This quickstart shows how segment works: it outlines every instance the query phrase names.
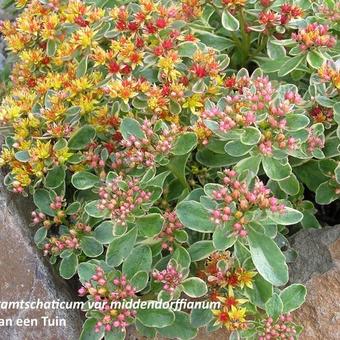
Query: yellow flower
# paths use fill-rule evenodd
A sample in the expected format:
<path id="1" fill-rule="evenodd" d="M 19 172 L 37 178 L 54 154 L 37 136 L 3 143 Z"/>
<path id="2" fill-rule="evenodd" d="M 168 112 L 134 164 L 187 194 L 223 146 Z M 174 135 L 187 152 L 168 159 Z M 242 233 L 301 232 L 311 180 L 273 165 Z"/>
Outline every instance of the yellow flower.
<path id="1" fill-rule="evenodd" d="M 252 285 L 253 277 L 258 273 L 254 272 L 247 271 L 243 268 L 238 268 L 236 272 L 237 277 L 239 282 L 239 286 L 243 289 L 245 285 L 246 286 L 250 288 L 253 288 L 253 283 Z"/>
<path id="2" fill-rule="evenodd" d="M 232 321 L 244 322 L 247 320 L 245 319 L 246 313 L 246 308 L 238 308 L 234 306 L 231 306 L 231 310 L 228 313 L 229 316 Z"/>
<path id="3" fill-rule="evenodd" d="M 57 159 L 60 164 L 64 164 L 73 154 L 71 151 L 70 153 L 67 147 L 60 149 L 55 152 L 56 156 Z"/>
<path id="4" fill-rule="evenodd" d="M 192 113 L 195 113 L 197 107 L 203 107 L 202 99 L 200 95 L 198 94 L 194 94 L 194 95 L 188 98 L 187 99 L 184 103 L 183 106 L 183 108 L 187 108 L 191 110 Z"/>
<path id="5" fill-rule="evenodd" d="M 215 325 L 219 325 L 224 326 L 228 329 L 229 329 L 231 324 L 228 312 L 223 309 L 221 310 L 213 310 L 211 311 L 212 313 L 216 318 Z"/>
<path id="6" fill-rule="evenodd" d="M 31 182 L 31 180 L 25 168 L 19 167 L 14 167 L 12 171 L 13 174 L 15 178 L 23 187 L 27 187 Z"/>
<path id="7" fill-rule="evenodd" d="M 25 7 L 28 2 L 28 0 L 17 0 L 16 3 L 16 7 L 20 9 L 24 7 Z"/>
<path id="8" fill-rule="evenodd" d="M 39 159 L 45 159 L 49 158 L 51 149 L 51 142 L 49 141 L 46 143 L 41 142 L 43 141 L 38 140 L 36 146 L 36 147 L 31 150 L 32 156 L 34 156 L 38 158 Z"/>

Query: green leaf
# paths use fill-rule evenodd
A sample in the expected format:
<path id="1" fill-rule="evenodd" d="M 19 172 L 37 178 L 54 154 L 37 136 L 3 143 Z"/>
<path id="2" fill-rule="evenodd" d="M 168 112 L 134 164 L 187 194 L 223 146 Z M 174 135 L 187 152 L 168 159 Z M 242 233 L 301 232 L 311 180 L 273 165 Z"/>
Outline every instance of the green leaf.
<path id="1" fill-rule="evenodd" d="M 289 195 L 293 196 L 298 194 L 300 189 L 299 182 L 294 174 L 293 173 L 288 177 L 278 182 L 279 187 L 285 192 Z"/>
<path id="2" fill-rule="evenodd" d="M 162 328 L 158 330 L 160 334 L 168 339 L 183 339 L 183 340 L 195 338 L 198 330 L 190 323 L 190 319 L 188 314 L 184 312 L 179 311 L 175 311 L 175 321 L 170 325 L 166 327 Z"/>
<path id="3" fill-rule="evenodd" d="M 51 202 L 52 202 L 48 191 L 45 189 L 37 189 L 34 194 L 33 196 L 33 200 L 35 204 L 39 209 L 42 212 L 47 215 L 51 216 L 55 216 L 55 212 L 50 206 Z"/>
<path id="4" fill-rule="evenodd" d="M 304 302 L 306 297 L 307 291 L 305 287 L 301 284 L 292 284 L 284 289 L 280 294 L 280 297 L 283 303 L 283 313 L 288 313 L 293 311 L 299 308 Z"/>
<path id="5" fill-rule="evenodd" d="M 212 253 L 213 253 L 215 249 L 214 248 L 213 242 L 209 240 L 202 240 L 204 241 L 199 241 L 192 244 L 188 250 L 189 253 L 192 261 L 198 261 L 202 260 L 206 258 Z"/>
<path id="6" fill-rule="evenodd" d="M 82 236 L 80 240 L 80 245 L 82 250 L 86 256 L 91 257 L 96 257 L 102 254 L 103 252 L 103 245 L 97 241 L 94 237 L 90 236 Z"/>
<path id="7" fill-rule="evenodd" d="M 190 317 L 192 326 L 199 328 L 205 326 L 213 319 L 213 315 L 210 309 L 192 309 Z"/>
<path id="8" fill-rule="evenodd" d="M 47 234 L 47 229 L 44 227 L 40 227 L 42 228 L 39 228 L 36 232 L 34 236 L 34 242 L 38 245 L 43 242 L 46 238 Z"/>
<path id="9" fill-rule="evenodd" d="M 149 271 L 151 267 L 152 263 L 152 252 L 149 246 L 145 245 L 140 245 L 132 250 L 132 251 L 128 256 L 124 262 L 122 268 L 123 273 L 125 273 L 128 278 L 130 278 L 138 271 Z"/>
<path id="10" fill-rule="evenodd" d="M 170 325 L 174 322 L 175 318 L 175 315 L 173 311 L 164 309 L 139 309 L 136 317 L 144 326 L 149 327 L 153 327 L 162 328 L 166 327 Z"/>
<path id="11" fill-rule="evenodd" d="M 275 293 L 274 293 L 272 297 L 266 302 L 265 307 L 266 311 L 268 316 L 270 316 L 275 320 L 282 314 L 283 308 L 283 304 L 281 299 L 279 295 Z"/>
<path id="12" fill-rule="evenodd" d="M 240 141 L 229 141 L 225 146 L 225 152 L 232 156 L 236 157 L 243 156 L 247 154 L 253 149 L 254 145 L 248 145 L 244 144 Z"/>
<path id="13" fill-rule="evenodd" d="M 61 276 L 65 279 L 69 279 L 74 276 L 77 271 L 78 263 L 78 258 L 75 254 L 71 254 L 71 255 L 65 258 L 63 258 L 60 264 L 59 271 Z"/>
<path id="14" fill-rule="evenodd" d="M 260 141 L 261 137 L 261 133 L 257 128 L 253 127 L 247 127 L 243 129 L 243 133 L 241 135 L 241 142 L 246 145 L 254 145 L 258 143 Z"/>
<path id="15" fill-rule="evenodd" d="M 285 257 L 276 244 L 271 238 L 263 234 L 256 231 L 250 226 L 248 229 L 248 239 L 251 256 L 254 264 L 258 272 L 262 275 L 264 279 L 276 286 L 280 286 L 286 284 L 288 280 L 288 267 L 285 261 Z"/>
<path id="16" fill-rule="evenodd" d="M 147 327 L 142 324 L 137 318 L 135 321 L 135 323 L 136 329 L 139 335 L 152 339 L 154 339 L 156 335 L 156 329 L 154 328 Z"/>
<path id="17" fill-rule="evenodd" d="M 96 175 L 87 171 L 80 171 L 82 172 L 77 172 L 72 176 L 71 181 L 72 185 L 77 189 L 82 190 L 86 190 L 91 188 L 95 185 L 99 183 L 99 177 Z"/>
<path id="18" fill-rule="evenodd" d="M 267 51 L 269 58 L 274 60 L 275 61 L 282 58 L 286 56 L 286 51 L 284 47 L 280 45 L 272 43 L 272 40 L 268 40 L 267 45 Z"/>
<path id="19" fill-rule="evenodd" d="M 297 56 L 290 58 L 282 65 L 278 72 L 279 77 L 282 77 L 290 73 L 294 70 L 301 64 L 305 57 L 303 54 L 298 54 Z"/>
<path id="20" fill-rule="evenodd" d="M 86 55 L 79 63 L 76 72 L 76 77 L 79 78 L 83 77 L 86 74 L 88 66 L 88 55 Z"/>
<path id="21" fill-rule="evenodd" d="M 259 166 L 261 162 L 261 157 L 255 156 L 251 156 L 240 161 L 235 165 L 234 169 L 237 173 L 241 175 L 243 172 L 248 170 L 252 172 L 254 176 L 256 176 L 259 170 Z"/>
<path id="22" fill-rule="evenodd" d="M 47 43 L 46 49 L 46 53 L 48 57 L 53 57 L 55 55 L 57 48 L 57 44 L 55 40 L 48 40 Z"/>
<path id="23" fill-rule="evenodd" d="M 121 264 L 124 259 L 128 256 L 133 248 L 136 241 L 137 235 L 137 228 L 135 227 L 123 235 L 115 238 L 110 244 L 107 251 L 106 256 L 106 261 L 108 265 L 115 267 Z"/>
<path id="24" fill-rule="evenodd" d="M 124 340 L 126 337 L 126 329 L 116 328 L 112 328 L 110 331 L 105 333 L 105 340 Z"/>
<path id="25" fill-rule="evenodd" d="M 181 268 L 187 268 L 190 266 L 191 262 L 191 258 L 187 250 L 184 248 L 180 246 L 178 246 L 173 254 L 172 258 L 179 264 Z"/>
<path id="26" fill-rule="evenodd" d="M 137 217 L 135 221 L 136 225 L 138 226 L 139 232 L 141 235 L 149 237 L 153 237 L 159 234 L 162 229 L 164 221 L 163 217 L 160 214 L 156 213 L 152 213 L 154 214 L 144 215 L 146 216 Z"/>
<path id="27" fill-rule="evenodd" d="M 196 158 L 198 162 L 206 166 L 215 168 L 218 167 L 226 167 L 232 165 L 236 163 L 244 157 L 233 157 L 227 154 L 224 154 L 216 153 L 210 150 L 205 148 L 206 149 L 199 150 L 196 155 Z"/>
<path id="28" fill-rule="evenodd" d="M 207 46 L 215 49 L 219 51 L 222 51 L 228 48 L 233 46 L 232 40 L 231 40 L 227 38 L 216 35 L 209 32 L 202 32 L 202 31 L 195 34 L 200 41 L 201 42 Z"/>
<path id="29" fill-rule="evenodd" d="M 301 221 L 303 217 L 303 214 L 299 211 L 292 208 L 286 206 L 284 212 L 282 213 L 268 211 L 267 214 L 270 219 L 274 222 L 278 224 L 285 225 L 290 225 L 295 224 Z"/>
<path id="30" fill-rule="evenodd" d="M 323 64 L 325 60 L 323 56 L 321 54 L 314 50 L 312 50 L 307 53 L 307 61 L 309 65 L 315 69 L 319 69 Z"/>
<path id="31" fill-rule="evenodd" d="M 298 179 L 306 185 L 311 191 L 315 192 L 318 186 L 322 183 L 328 180 L 329 179 L 325 176 L 323 174 L 319 168 L 318 163 L 319 165 L 318 161 L 312 160 L 305 163 L 300 166 L 294 168 L 294 172 Z"/>
<path id="32" fill-rule="evenodd" d="M 28 152 L 29 151 L 19 151 L 15 153 L 15 159 L 21 162 L 28 162 L 30 158 L 30 156 Z"/>
<path id="33" fill-rule="evenodd" d="M 329 183 L 329 181 L 328 181 L 319 185 L 317 189 L 316 190 L 316 194 L 315 199 L 318 204 L 324 205 L 329 204 L 338 198 L 337 197 L 335 190 L 335 187 L 331 187 Z"/>
<path id="34" fill-rule="evenodd" d="M 304 128 L 308 125 L 310 121 L 308 117 L 302 114 L 296 114 L 290 113 L 291 114 L 287 114 L 285 117 L 287 123 L 285 129 L 285 130 L 290 131 L 297 131 Z"/>
<path id="35" fill-rule="evenodd" d="M 216 250 L 224 251 L 225 250 L 231 247 L 236 241 L 236 237 L 233 235 L 231 233 L 230 227 L 228 227 L 224 225 L 225 226 L 218 226 L 215 230 L 213 234 L 213 243 Z"/>
<path id="36" fill-rule="evenodd" d="M 114 227 L 114 223 L 111 221 L 105 221 L 100 224 L 100 225 L 96 227 L 93 233 L 93 235 L 97 241 L 103 244 L 107 244 L 111 243 L 114 239 L 113 229 Z"/>
<path id="37" fill-rule="evenodd" d="M 88 125 L 84 125 L 74 133 L 71 137 L 68 142 L 68 145 L 69 149 L 74 150 L 79 150 L 83 149 L 94 139 L 96 135 L 96 131 L 95 130 L 92 126 Z"/>
<path id="38" fill-rule="evenodd" d="M 45 185 L 47 188 L 54 189 L 59 187 L 65 180 L 65 169 L 61 166 L 57 166 L 55 167 L 49 171 L 46 177 Z"/>
<path id="39" fill-rule="evenodd" d="M 149 275 L 148 272 L 144 271 L 139 271 L 135 273 L 130 280 L 129 279 L 131 285 L 136 289 L 136 292 L 138 292 L 144 289 L 147 285 L 149 279 Z"/>
<path id="40" fill-rule="evenodd" d="M 251 302 L 262 309 L 265 309 L 265 304 L 271 297 L 273 293 L 273 286 L 260 275 L 256 275 L 253 279 L 253 288 L 250 288 L 246 287 L 246 294 Z"/>
<path id="41" fill-rule="evenodd" d="M 287 163 L 282 163 L 282 161 L 269 157 L 263 157 L 262 160 L 263 169 L 269 178 L 275 181 L 279 181 L 284 179 L 290 176 L 292 171 L 291 166 Z"/>
<path id="42" fill-rule="evenodd" d="M 122 121 L 120 127 L 120 131 L 124 139 L 127 140 L 130 136 L 134 136 L 140 139 L 146 138 L 145 137 L 145 135 L 141 127 L 141 126 L 137 120 L 127 117 L 125 117 Z"/>
<path id="43" fill-rule="evenodd" d="M 104 330 L 101 330 L 99 333 L 95 332 L 95 326 L 97 322 L 98 321 L 94 318 L 90 318 L 92 319 L 87 319 L 83 325 L 83 328 L 79 340 L 99 340 L 103 338 L 104 336 Z"/>
<path id="44" fill-rule="evenodd" d="M 195 43 L 191 42 L 183 42 L 178 45 L 178 52 L 180 57 L 185 57 L 192 58 L 195 53 L 197 50 L 197 46 Z"/>
<path id="45" fill-rule="evenodd" d="M 198 231 L 204 233 L 209 233 L 214 231 L 215 227 L 215 223 L 211 219 L 211 215 L 208 210 L 207 210 L 199 203 L 195 201 L 183 201 L 179 203 L 176 209 L 177 215 L 182 224 L 186 227 L 192 230 Z"/>
<path id="46" fill-rule="evenodd" d="M 78 265 L 78 274 L 80 282 L 83 284 L 87 281 L 89 281 L 94 274 L 95 274 L 97 265 L 93 263 L 85 262 L 83 262 Z"/>
<path id="47" fill-rule="evenodd" d="M 224 10 L 222 14 L 222 25 L 226 30 L 231 31 L 235 31 L 239 30 L 240 24 L 239 26 L 239 22 L 229 11 L 225 10 Z"/>
<path id="48" fill-rule="evenodd" d="M 86 204 L 85 208 L 84 208 L 86 212 L 89 216 L 97 218 L 101 218 L 105 216 L 105 211 L 103 210 L 98 209 L 98 205 L 100 202 L 100 200 L 94 200 L 96 201 L 92 201 Z"/>
<path id="49" fill-rule="evenodd" d="M 176 140 L 173 147 L 171 152 L 175 155 L 184 155 L 188 153 L 194 149 L 196 147 L 197 143 L 197 137 L 195 133 L 191 132 L 186 132 L 188 133 L 181 134 Z"/>
<path id="50" fill-rule="evenodd" d="M 205 282 L 199 278 L 195 277 L 192 277 L 188 278 L 182 282 L 183 292 L 190 297 L 194 297 L 192 298 L 204 296 L 207 292 L 207 287 Z"/>
<path id="51" fill-rule="evenodd" d="M 334 172 L 335 172 L 335 176 L 336 182 L 340 184 L 340 163 L 336 168 Z"/>

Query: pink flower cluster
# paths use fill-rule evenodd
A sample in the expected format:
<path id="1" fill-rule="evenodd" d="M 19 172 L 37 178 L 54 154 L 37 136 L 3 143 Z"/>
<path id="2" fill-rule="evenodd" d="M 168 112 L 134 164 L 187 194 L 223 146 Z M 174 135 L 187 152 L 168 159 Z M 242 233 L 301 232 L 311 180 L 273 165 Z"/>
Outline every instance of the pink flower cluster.
<path id="1" fill-rule="evenodd" d="M 212 192 L 212 196 L 219 204 L 219 208 L 212 211 L 211 219 L 214 223 L 219 224 L 229 221 L 233 225 L 234 234 L 237 236 L 243 237 L 247 236 L 247 231 L 245 230 L 245 226 L 248 222 L 243 214 L 253 208 L 257 208 L 263 210 L 269 209 L 273 212 L 283 213 L 285 208 L 275 197 L 271 196 L 271 192 L 261 181 L 257 180 L 254 186 L 253 190 L 249 190 L 245 181 L 241 182 L 237 180 L 237 173 L 233 170 L 228 169 L 224 171 L 225 176 L 222 183 L 226 186 Z"/>
<path id="2" fill-rule="evenodd" d="M 120 146 L 124 149 L 113 154 L 115 159 L 112 164 L 112 168 L 115 169 L 123 167 L 133 168 L 139 165 L 150 167 L 154 165 L 156 156 L 159 154 L 164 155 L 168 154 L 171 150 L 176 136 L 178 134 L 178 130 L 177 126 L 173 125 L 168 129 L 164 129 L 159 133 L 155 134 L 152 128 L 153 124 L 150 120 L 145 119 L 141 127 L 146 137 L 141 139 L 132 135 L 126 140 L 120 140 Z"/>
<path id="3" fill-rule="evenodd" d="M 307 142 L 307 150 L 308 152 L 312 152 L 317 149 L 322 149 L 324 146 L 324 140 L 320 137 L 315 134 L 312 130 L 313 129 L 309 129 L 309 134 Z"/>
<path id="4" fill-rule="evenodd" d="M 97 154 L 92 150 L 90 150 L 84 153 L 86 160 L 86 161 L 92 169 L 101 168 L 105 166 L 105 161 L 99 157 L 101 156 Z"/>
<path id="5" fill-rule="evenodd" d="M 292 33 L 292 39 L 296 41 L 300 44 L 300 49 L 303 51 L 314 48 L 323 47 L 331 48 L 335 46 L 336 42 L 336 38 L 330 34 L 328 25 L 326 25 L 315 23 L 307 25 L 307 27 L 299 30 L 298 33 Z"/>
<path id="6" fill-rule="evenodd" d="M 264 332 L 257 338 L 260 340 L 283 339 L 294 340 L 296 337 L 296 332 L 294 324 L 292 324 L 292 318 L 289 314 L 279 316 L 278 321 L 275 321 L 270 317 L 264 320 Z"/>
<path id="7" fill-rule="evenodd" d="M 286 128 L 287 122 L 285 116 L 292 111 L 294 105 L 298 105 L 302 102 L 300 95 L 294 91 L 287 91 L 281 101 L 273 100 L 276 90 L 267 76 L 261 76 L 254 79 L 245 76 L 235 80 L 236 92 L 227 96 L 226 99 L 227 104 L 224 111 L 216 107 L 204 111 L 201 117 L 203 126 L 205 124 L 204 120 L 208 119 L 217 122 L 220 132 L 226 132 L 235 129 L 239 129 L 248 126 L 254 126 L 258 128 L 262 135 L 258 145 L 259 150 L 262 154 L 270 156 L 273 152 L 273 148 L 276 147 L 281 149 L 294 150 L 298 147 L 298 140 L 290 136 L 287 136 Z M 267 119 L 257 123 L 257 114 L 261 115 L 267 112 Z"/>
<path id="8" fill-rule="evenodd" d="M 33 211 L 31 214 L 32 218 L 32 223 L 36 225 L 41 223 L 46 219 L 46 215 L 44 213 L 40 212 Z"/>
<path id="9" fill-rule="evenodd" d="M 156 270 L 152 274 L 155 281 L 163 283 L 163 288 L 166 292 L 170 293 L 174 292 L 177 287 L 181 284 L 183 277 L 182 273 L 179 272 L 173 265 L 169 264 L 168 264 L 167 268 L 163 270 L 160 272 Z"/>
<path id="10" fill-rule="evenodd" d="M 340 21 L 340 4 L 339 2 L 335 2 L 335 4 L 333 7 L 333 8 L 327 6 L 325 1 L 325 4 L 320 4 L 319 8 L 318 8 L 320 12 L 326 19 L 331 21 L 336 22 Z"/>
<path id="11" fill-rule="evenodd" d="M 175 211 L 166 211 L 163 216 L 164 216 L 164 221 L 163 228 L 159 235 L 157 235 L 157 238 L 162 240 L 162 249 L 166 249 L 167 250 L 171 253 L 173 252 L 173 243 L 175 240 L 174 232 L 177 230 L 181 229 L 184 227 L 183 225 L 179 220 L 177 216 Z"/>
<path id="12" fill-rule="evenodd" d="M 110 211 L 112 220 L 116 222 L 120 225 L 126 225 L 126 221 L 134 210 L 150 199 L 152 193 L 142 190 L 139 184 L 139 179 L 135 178 L 129 179 L 127 182 L 123 182 L 123 176 L 118 176 L 110 182 L 100 188 L 99 191 L 100 202 L 98 206 L 98 210 L 103 210 L 107 209 Z M 126 184 L 127 188 L 122 189 L 121 183 Z"/>
<path id="13" fill-rule="evenodd" d="M 63 197 L 59 196 L 55 196 L 53 201 L 50 205 L 50 208 L 54 210 L 60 210 L 63 206 L 64 201 L 65 201 Z"/>
<path id="14" fill-rule="evenodd" d="M 92 276 L 90 281 L 85 283 L 83 287 L 78 290 L 78 294 L 81 296 L 89 295 L 91 299 L 101 303 L 101 307 L 96 310 L 102 314 L 102 319 L 95 324 L 95 331 L 99 333 L 102 328 L 102 326 L 107 333 L 116 328 L 125 329 L 133 319 L 136 313 L 132 310 L 122 309 L 121 310 L 113 309 L 112 302 L 120 301 L 133 298 L 135 297 L 136 290 L 127 280 L 125 275 L 113 279 L 109 281 L 101 266 L 96 268 L 96 273 Z"/>
<path id="15" fill-rule="evenodd" d="M 299 7 L 298 6 L 287 3 L 281 5 L 281 15 L 280 19 L 281 25 L 285 25 L 293 18 L 297 18 L 302 16 L 303 14 L 303 10 Z"/>
<path id="16" fill-rule="evenodd" d="M 51 237 L 48 242 L 44 245 L 43 250 L 44 256 L 51 255 L 56 255 L 60 254 L 63 250 L 68 249 L 79 249 L 80 245 L 78 237 L 75 235 L 70 234 L 68 235 L 63 235 L 59 238 L 55 237 Z"/>
<path id="17" fill-rule="evenodd" d="M 236 126 L 236 124 L 234 120 L 229 116 L 231 112 L 224 112 L 217 108 L 218 107 L 213 107 L 212 109 L 206 110 L 202 113 L 202 117 L 203 119 L 207 119 L 214 120 L 214 119 L 218 120 L 219 124 L 219 128 L 222 132 L 226 132 L 230 130 Z"/>

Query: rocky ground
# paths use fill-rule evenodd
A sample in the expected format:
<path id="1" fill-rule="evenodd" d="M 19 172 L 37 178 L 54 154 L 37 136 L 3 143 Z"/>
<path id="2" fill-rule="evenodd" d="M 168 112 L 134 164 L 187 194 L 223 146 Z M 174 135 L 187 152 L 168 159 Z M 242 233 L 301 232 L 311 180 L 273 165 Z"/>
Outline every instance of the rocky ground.
<path id="1" fill-rule="evenodd" d="M 32 301 L 40 299 L 44 301 L 50 301 L 59 299 L 63 301 L 72 301 L 76 298 L 68 285 L 55 274 L 50 266 L 33 244 L 33 231 L 29 226 L 29 214 L 32 209 L 28 200 L 21 199 L 8 193 L 3 186 L 1 177 L 0 181 L 0 301 Z M 301 340 L 331 340 L 340 339 L 339 321 L 340 317 L 340 225 L 316 230 L 302 230 L 292 237 L 292 244 L 299 252 L 297 260 L 290 268 L 291 276 L 291 282 L 300 282 L 306 284 L 308 290 L 307 301 L 301 309 L 294 313 L 296 318 L 305 328 Z M 24 327 L 0 327 L 0 339 L 17 340 L 43 339 L 50 340 L 76 340 L 80 334 L 83 315 L 76 311 L 10 310 L 0 310 L 0 319 L 7 318 L 14 320 L 18 318 L 38 318 L 42 316 L 59 317 L 67 320 L 66 327 L 44 327 L 41 322 L 38 327 L 32 327 L 28 329 Z M 228 337 L 226 331 L 220 331 L 210 336 L 202 330 L 196 339 L 201 340 L 205 339 L 224 340 Z M 3 65 L 5 55 L 3 42 L 0 37 L 0 72 Z M 11 10 L 0 10 L 0 21 L 11 16 Z M 128 339 L 141 339 L 141 337 L 132 332 Z"/>

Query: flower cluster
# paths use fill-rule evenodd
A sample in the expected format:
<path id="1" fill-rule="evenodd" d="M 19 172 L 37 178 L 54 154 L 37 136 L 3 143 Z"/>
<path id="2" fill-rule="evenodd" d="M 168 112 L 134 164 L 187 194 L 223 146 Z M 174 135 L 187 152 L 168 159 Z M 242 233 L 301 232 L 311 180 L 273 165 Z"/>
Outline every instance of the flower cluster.
<path id="1" fill-rule="evenodd" d="M 318 70 L 318 74 L 323 81 L 326 82 L 330 82 L 338 91 L 340 88 L 340 71 L 339 62 L 335 63 L 330 61 L 328 61 Z"/>
<path id="2" fill-rule="evenodd" d="M 114 161 L 111 165 L 112 169 L 117 169 L 126 168 L 131 169 L 140 166 L 151 167 L 155 166 L 155 160 L 158 155 L 167 155 L 171 151 L 175 138 L 180 131 L 178 125 L 172 124 L 169 129 L 167 128 L 162 130 L 162 132 L 155 133 L 153 129 L 155 122 L 145 119 L 141 126 L 144 136 L 143 138 L 139 138 L 133 135 L 128 137 L 127 140 L 124 139 L 120 141 L 120 146 L 122 150 L 113 153 Z"/>
<path id="3" fill-rule="evenodd" d="M 219 203 L 219 207 L 212 212 L 211 220 L 218 224 L 228 222 L 232 224 L 235 235 L 242 237 L 248 236 L 245 227 L 249 221 L 245 215 L 246 211 L 261 209 L 259 210 L 264 210 L 268 209 L 273 212 L 283 213 L 285 208 L 276 198 L 272 196 L 270 190 L 261 181 L 257 180 L 253 189 L 249 189 L 246 182 L 237 180 L 237 173 L 233 170 L 226 169 L 224 172 L 223 182 L 224 186 L 223 187 L 212 192 L 212 197 Z"/>
<path id="4" fill-rule="evenodd" d="M 88 282 L 85 282 L 84 286 L 80 288 L 78 292 L 80 296 L 88 296 L 89 299 L 101 303 L 96 311 L 101 315 L 96 317 L 98 320 L 95 327 L 95 331 L 100 332 L 102 328 L 107 332 L 109 332 L 116 328 L 124 330 L 133 320 L 135 315 L 135 311 L 126 309 L 114 309 L 112 302 L 117 302 L 129 299 L 134 298 L 136 292 L 134 287 L 129 283 L 124 275 L 115 277 L 114 279 L 108 278 L 108 276 L 101 267 L 97 267 L 95 273 Z"/>
<path id="5" fill-rule="evenodd" d="M 327 5 L 328 4 L 324 3 L 321 2 L 318 8 L 318 10 L 323 17 L 333 22 L 338 22 L 340 19 L 340 6 L 339 2 L 335 2 L 333 6 L 332 7 Z"/>
<path id="6" fill-rule="evenodd" d="M 164 285 L 162 286 L 165 291 L 169 293 L 173 293 L 180 284 L 181 284 L 183 277 L 182 273 L 178 271 L 179 270 L 172 265 L 173 264 L 168 264 L 165 270 L 159 271 L 155 270 L 152 274 L 153 277 L 156 282 L 160 282 Z"/>
<path id="7" fill-rule="evenodd" d="M 296 331 L 295 326 L 292 322 L 292 317 L 289 313 L 285 315 L 282 315 L 275 321 L 270 317 L 264 320 L 264 326 L 263 333 L 259 336 L 258 340 L 275 339 L 285 339 L 294 340 L 297 332 Z"/>
<path id="8" fill-rule="evenodd" d="M 157 235 L 157 239 L 161 239 L 162 241 L 162 249 L 168 250 L 171 254 L 174 250 L 173 245 L 175 241 L 175 235 L 174 233 L 178 230 L 184 228 L 183 224 L 180 222 L 177 216 L 175 211 L 166 211 L 163 216 L 164 217 L 164 221 L 163 228 L 159 235 Z"/>
<path id="9" fill-rule="evenodd" d="M 149 310 L 136 311 L 113 307 L 111 302 L 135 299 L 136 293 L 142 300 L 154 300 L 163 295 L 171 299 L 184 295 L 193 299 L 209 296 L 212 301 L 221 301 L 221 309 L 212 313 L 206 323 L 210 328 L 225 327 L 237 337 L 281 338 L 298 337 L 299 329 L 286 314 L 276 320 L 273 306 L 280 298 L 287 314 L 303 303 L 306 291 L 302 285 L 287 285 L 289 280 L 283 241 L 300 228 L 319 226 L 312 202 L 304 200 L 305 187 L 314 192 L 316 204 L 329 204 L 339 198 L 339 106 L 340 72 L 336 38 L 339 4 L 283 1 L 264 0 L 258 1 L 232 0 L 213 1 L 197 0 L 165 1 L 160 0 L 108 1 L 54 0 L 20 0 L 17 20 L 1 22 L 0 28 L 13 63 L 10 77 L 3 71 L 5 87 L 1 85 L 0 128 L 5 134 L 1 148 L 0 165 L 6 173 L 4 184 L 15 193 L 32 196 L 36 207 L 32 214 L 33 225 L 38 227 L 34 239 L 37 245 L 66 280 L 78 275 L 83 285 L 79 292 L 82 297 L 107 304 L 88 311 L 84 333 L 98 332 L 98 337 L 124 337 L 126 327 L 135 324 L 139 333 L 155 336 L 171 331 L 172 338 L 183 338 L 184 327 L 189 338 L 195 338 L 197 316 L 163 311 L 161 317 L 154 318 Z M 259 289 L 267 299 L 265 304 L 257 304 Z M 294 308 L 289 302 L 294 296 Z"/>
<path id="10" fill-rule="evenodd" d="M 287 124 L 286 115 L 291 112 L 292 108 L 298 106 L 302 101 L 298 93 L 291 91 L 287 91 L 279 101 L 275 95 L 276 89 L 270 81 L 268 77 L 258 77 L 254 79 L 245 76 L 233 81 L 232 87 L 237 90 L 226 97 L 226 106 L 224 110 L 214 107 L 206 110 L 201 114 L 202 124 L 211 127 L 207 121 L 212 120 L 218 124 L 218 131 L 224 133 L 246 127 L 256 127 L 261 133 L 261 137 L 258 142 L 258 148 L 261 153 L 268 156 L 273 154 L 274 149 L 280 149 L 289 152 L 298 148 L 299 140 L 291 135 L 287 129 Z"/>
<path id="11" fill-rule="evenodd" d="M 332 123 L 333 121 L 333 115 L 334 117 L 333 109 L 325 107 L 319 105 L 315 105 L 309 112 L 315 122 L 320 123 Z"/>
<path id="12" fill-rule="evenodd" d="M 151 197 L 151 193 L 141 189 L 138 178 L 130 178 L 125 182 L 122 176 L 118 176 L 107 183 L 99 189 L 99 195 L 100 201 L 97 208 L 102 211 L 107 209 L 110 213 L 111 218 L 119 225 L 126 225 L 128 218 L 132 216 L 132 212 L 140 207 L 143 203 L 148 201 Z"/>
<path id="13" fill-rule="evenodd" d="M 210 300 L 215 301 L 220 301 L 222 305 L 221 309 L 212 311 L 215 318 L 215 324 L 223 326 L 230 330 L 238 330 L 247 328 L 247 324 L 246 317 L 247 309 L 241 306 L 249 301 L 240 295 L 245 286 L 252 288 L 252 281 L 256 273 L 248 271 L 241 267 L 235 267 L 234 258 L 231 256 L 229 251 L 224 252 L 216 252 L 210 255 L 209 259 L 205 262 L 205 268 L 201 271 L 200 275 L 208 284 L 211 289 Z M 224 263 L 224 269 L 219 268 L 220 263 Z M 235 291 L 237 291 L 237 296 L 235 295 Z"/>
<path id="14" fill-rule="evenodd" d="M 59 237 L 52 237 L 46 241 L 48 241 L 48 242 L 44 244 L 43 251 L 45 256 L 49 255 L 53 256 L 54 255 L 58 255 L 63 251 L 67 249 L 75 250 L 80 248 L 80 245 L 78 237 L 72 233 L 73 234 L 63 235 Z"/>
<path id="15" fill-rule="evenodd" d="M 300 29 L 298 33 L 292 33 L 292 39 L 298 42 L 301 50 L 303 51 L 315 48 L 324 47 L 331 48 L 335 46 L 336 42 L 336 38 L 330 34 L 329 30 L 329 26 L 316 23 L 313 23 L 306 26 L 306 28 Z"/>

